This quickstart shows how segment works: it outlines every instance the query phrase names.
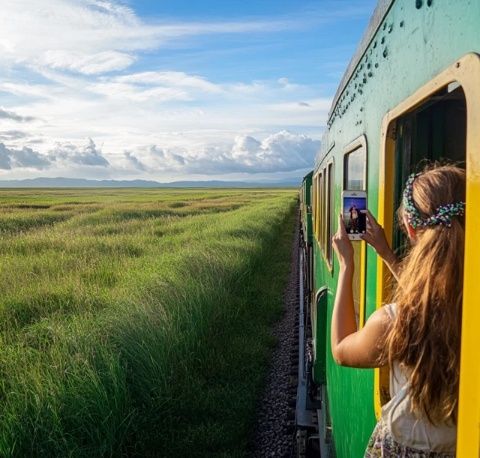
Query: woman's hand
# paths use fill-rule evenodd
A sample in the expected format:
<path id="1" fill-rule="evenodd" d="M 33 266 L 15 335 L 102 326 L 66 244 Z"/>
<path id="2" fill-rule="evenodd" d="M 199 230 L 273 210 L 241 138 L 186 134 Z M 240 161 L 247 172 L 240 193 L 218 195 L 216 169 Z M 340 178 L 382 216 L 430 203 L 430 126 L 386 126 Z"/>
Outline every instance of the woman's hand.
<path id="1" fill-rule="evenodd" d="M 396 257 L 394 253 L 391 249 L 387 241 L 383 227 L 376 221 L 375 217 L 371 214 L 369 210 L 366 210 L 366 233 L 361 235 L 361 238 L 373 247 L 379 256 L 389 264 L 396 262 Z"/>
<path id="2" fill-rule="evenodd" d="M 332 245 L 334 249 L 341 267 L 353 267 L 353 257 L 354 253 L 352 244 L 348 236 L 341 214 L 340 214 L 338 218 L 338 229 L 332 238 Z"/>

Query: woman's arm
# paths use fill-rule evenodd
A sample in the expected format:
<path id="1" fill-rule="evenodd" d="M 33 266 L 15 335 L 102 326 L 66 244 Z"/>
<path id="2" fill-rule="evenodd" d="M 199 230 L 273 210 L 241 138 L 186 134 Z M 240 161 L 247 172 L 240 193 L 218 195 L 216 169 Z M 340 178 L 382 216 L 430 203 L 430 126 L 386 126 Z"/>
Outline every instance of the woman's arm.
<path id="1" fill-rule="evenodd" d="M 353 263 L 350 265 L 341 264 L 338 279 L 336 294 L 332 316 L 331 331 L 331 336 L 332 352 L 335 359 L 336 348 L 345 337 L 357 331 L 357 327 L 354 306 L 352 285 L 354 268 Z"/>
<path id="2" fill-rule="evenodd" d="M 391 249 L 387 241 L 383 227 L 379 224 L 369 210 L 366 210 L 367 224 L 367 232 L 360 237 L 374 248 L 377 253 L 383 260 L 396 279 L 398 280 L 399 276 L 399 268 L 400 264 L 398 259 L 394 252 Z"/>
<path id="3" fill-rule="evenodd" d="M 355 367 L 377 367 L 385 363 L 381 360 L 384 343 L 390 324 L 390 320 L 387 313 L 382 308 L 373 313 L 363 328 L 357 332 L 354 306 L 352 285 L 354 269 L 353 254 L 353 247 L 347 233 L 341 216 L 339 216 L 339 225 L 337 233 L 332 237 L 332 243 L 340 265 L 337 288 L 331 324 L 331 344 L 333 357 L 338 364 Z"/>

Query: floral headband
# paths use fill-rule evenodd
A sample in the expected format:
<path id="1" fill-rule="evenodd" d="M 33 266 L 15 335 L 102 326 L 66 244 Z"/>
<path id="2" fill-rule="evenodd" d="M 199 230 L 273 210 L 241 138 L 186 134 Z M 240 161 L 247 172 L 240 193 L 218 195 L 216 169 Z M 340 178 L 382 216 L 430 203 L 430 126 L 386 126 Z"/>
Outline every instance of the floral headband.
<path id="1" fill-rule="evenodd" d="M 407 180 L 405 185 L 405 189 L 403 195 L 403 205 L 409 225 L 413 228 L 439 225 L 443 225 L 447 227 L 451 227 L 451 221 L 453 216 L 459 216 L 464 215 L 465 209 L 465 202 L 461 201 L 444 205 L 438 207 L 433 215 L 426 218 L 423 218 L 413 202 L 413 182 L 421 173 L 416 174 L 411 174 Z"/>

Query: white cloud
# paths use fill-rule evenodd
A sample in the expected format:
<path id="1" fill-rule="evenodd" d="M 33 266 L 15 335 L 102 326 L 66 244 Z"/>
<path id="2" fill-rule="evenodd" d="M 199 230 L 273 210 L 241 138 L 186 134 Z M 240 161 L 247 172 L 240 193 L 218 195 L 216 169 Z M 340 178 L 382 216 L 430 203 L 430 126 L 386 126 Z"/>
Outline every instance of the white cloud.
<path id="1" fill-rule="evenodd" d="M 10 170 L 18 168 L 28 168 L 38 170 L 50 169 L 54 165 L 66 171 L 70 171 L 77 166 L 88 167 L 101 167 L 105 168 L 110 167 L 110 163 L 96 146 L 93 140 L 89 139 L 87 144 L 83 147 L 79 147 L 70 143 L 58 144 L 45 155 L 28 147 L 18 148 L 8 147 L 4 143 L 0 143 L 0 169 L 5 170 Z M 130 159 L 135 162 L 137 160 L 133 157 Z"/>
<path id="2" fill-rule="evenodd" d="M 226 34 L 234 34 L 252 32 L 264 33 L 293 27 L 289 21 L 243 21 L 233 22 L 147 23 L 141 20 L 131 8 L 114 2 L 101 1 L 59 0 L 39 0 L 34 2 L 27 0 L 3 0 L 0 18 L 0 61 L 11 64 L 27 64 L 33 67 L 61 69 L 77 72 L 88 75 L 108 72 L 125 68 L 132 64 L 135 59 L 135 52 L 154 49 L 171 41 L 199 35 Z"/>
<path id="3" fill-rule="evenodd" d="M 77 146 L 69 143 L 63 144 L 58 144 L 54 149 L 49 152 L 49 157 L 51 161 L 59 161 L 67 164 L 68 165 L 76 164 L 84 166 L 94 166 L 107 167 L 110 165 L 108 160 L 103 155 L 101 151 L 96 146 L 93 140 L 91 138 L 86 146 L 80 148 Z"/>
<path id="4" fill-rule="evenodd" d="M 29 122 L 35 120 L 35 118 L 31 116 L 23 116 L 16 113 L 12 111 L 8 111 L 1 108 L 0 109 L 0 119 L 7 119 L 19 122 Z"/>
<path id="5" fill-rule="evenodd" d="M 181 148 L 165 148 L 155 145 L 138 150 L 135 155 L 131 152 L 125 153 L 130 165 L 142 171 L 148 170 L 152 173 L 165 172 L 181 172 L 195 174 L 267 173 L 286 172 L 304 169 L 312 166 L 314 157 L 320 147 L 320 142 L 305 135 L 296 134 L 286 131 L 281 131 L 266 137 L 263 141 L 247 135 L 237 136 L 230 145 L 211 144 L 206 146 L 201 150 Z"/>
<path id="6" fill-rule="evenodd" d="M 28 124 L 28 134 L 45 140 L 44 152 L 49 148 L 53 148 L 56 142 L 70 142 L 77 144 L 87 137 L 92 137 L 102 142 L 104 151 L 109 154 L 119 154 L 126 149 L 131 150 L 146 143 L 159 144 L 169 147 L 194 143 L 199 148 L 211 142 L 211 135 L 217 141 L 229 141 L 236 134 L 261 132 L 267 134 L 286 128 L 297 131 L 306 126 L 318 126 L 316 135 L 319 136 L 330 106 L 330 99 L 314 97 L 317 93 L 315 89 L 301 86 L 295 91 L 286 91 L 275 81 L 255 81 L 251 83 L 215 83 L 199 76 L 178 72 L 146 72 L 97 78 L 92 82 L 81 77 L 63 76 L 49 70 L 48 74 L 52 81 L 51 85 L 14 83 L 8 80 L 0 84 L 0 89 L 23 99 L 27 98 L 30 102 L 8 107 L 8 111 L 31 117 L 35 116 L 41 121 Z M 4 129 L 15 130 L 15 124 L 11 124 Z"/>
<path id="7" fill-rule="evenodd" d="M 132 152 L 126 151 L 125 150 L 124 155 L 128 165 L 127 166 L 128 168 L 132 167 L 136 170 L 144 172 L 148 171 L 148 167 L 135 156 Z"/>
<path id="8" fill-rule="evenodd" d="M 0 140 L 14 140 L 23 139 L 29 136 L 26 132 L 18 130 L 8 130 L 4 131 L 0 131 Z"/>
<path id="9" fill-rule="evenodd" d="M 7 82 L 0 83 L 0 88 L 30 101 L 10 106 L 4 110 L 24 117 L 37 118 L 36 122 L 22 123 L 22 134 L 17 133 L 18 121 L 6 118 L 0 138 L 16 149 L 32 145 L 29 140 L 36 141 L 35 148 L 53 162 L 49 170 L 57 174 L 78 176 L 80 165 L 85 175 L 103 170 L 107 173 L 160 178 L 169 174 L 270 173 L 312 166 L 314 153 L 312 145 L 320 135 L 331 100 L 315 97 L 317 91 L 300 85 L 295 91 L 287 90 L 275 80 L 246 83 L 215 83 L 203 77 L 182 72 L 139 72 L 117 76 L 102 76 L 90 81 L 83 77 L 62 75 L 50 70 L 51 85 Z M 310 136 L 303 138 L 277 133 L 285 128 L 297 132 L 308 132 Z M 89 136 L 102 146 L 101 151 L 94 145 L 81 146 Z M 289 142 L 290 152 L 282 151 L 281 146 Z M 300 146 L 309 154 L 297 156 Z M 156 145 L 156 149 L 149 150 L 148 145 Z"/>
<path id="10" fill-rule="evenodd" d="M 135 57 L 128 54 L 115 51 L 104 51 L 99 53 L 89 54 L 82 54 L 75 52 L 60 50 L 50 50 L 45 52 L 44 59 L 44 64 L 48 67 L 55 69 L 64 69 L 72 71 L 76 71 L 83 74 L 88 75 L 110 72 L 117 70 L 121 70 L 129 66 L 135 61 Z"/>
<path id="11" fill-rule="evenodd" d="M 107 96 L 107 97 L 115 99 L 127 99 L 136 102 L 144 102 L 154 100 L 158 102 L 181 101 L 187 101 L 192 99 L 188 92 L 180 88 L 174 87 L 165 87 L 159 86 L 146 88 L 119 82 L 103 82 L 89 85 L 87 88 L 91 92 Z"/>
<path id="12" fill-rule="evenodd" d="M 222 92 L 222 88 L 218 85 L 211 82 L 199 76 L 193 75 L 189 75 L 183 72 L 167 71 L 149 71 L 147 72 L 134 73 L 113 78 L 113 82 L 126 83 L 130 83 L 138 85 L 155 86 L 161 85 L 164 86 L 171 86 L 195 89 L 205 92 L 217 93 Z"/>
<path id="13" fill-rule="evenodd" d="M 278 83 L 282 86 L 283 89 L 289 91 L 298 89 L 299 87 L 298 85 L 290 82 L 288 78 L 284 77 L 278 79 Z"/>
<path id="14" fill-rule="evenodd" d="M 93 140 L 89 139 L 86 145 L 80 146 L 69 143 L 58 144 L 44 155 L 28 147 L 17 149 L 0 144 L 0 170 L 8 170 L 28 168 L 34 170 L 51 170 L 51 175 L 78 176 L 74 170 L 95 169 L 97 177 L 100 170 L 105 171 L 100 176 L 120 175 L 133 177 L 144 176 L 157 179 L 162 176 L 183 174 L 192 175 L 226 175 L 243 173 L 258 174 L 299 171 L 312 166 L 314 157 L 321 143 L 305 135 L 296 134 L 286 131 L 280 131 L 261 140 L 249 135 L 238 135 L 228 143 L 211 143 L 198 148 L 193 145 L 185 146 L 163 146 L 157 144 L 139 147 L 134 151 L 124 151 L 120 156 L 106 155 L 98 148 Z"/>
<path id="15" fill-rule="evenodd" d="M 325 122 L 330 103 L 330 98 L 319 98 L 318 87 L 306 87 L 281 74 L 270 79 L 214 81 L 194 72 L 177 71 L 174 67 L 166 70 L 149 66 L 146 72 L 142 60 L 152 50 L 156 51 L 167 43 L 182 46 L 182 40 L 200 35 L 267 32 L 292 27 L 299 18 L 289 21 L 250 21 L 203 23 L 174 23 L 146 22 L 139 18 L 131 8 L 114 1 L 79 0 L 3 0 L 0 22 L 0 93 L 7 96 L 2 100 L 0 141 L 5 141 L 0 158 L 0 168 L 28 173 L 26 163 L 33 171 L 38 158 L 38 168 L 47 168 L 47 173 L 77 176 L 81 173 L 103 176 L 114 173 L 156 178 L 163 174 L 273 173 L 311 167 L 321 128 Z M 290 133 L 283 130 L 310 132 L 308 137 Z M 141 71 L 130 71 L 133 62 Z"/>
<path id="16" fill-rule="evenodd" d="M 24 147 L 21 149 L 15 149 L 7 147 L 2 143 L 0 143 L 0 169 L 7 170 L 14 168 L 31 168 L 39 170 L 47 168 L 50 164 L 50 160 L 44 156 L 28 147 Z"/>
<path id="17" fill-rule="evenodd" d="M 18 83 L 10 81 L 2 82 L 0 80 L 0 93 L 16 96 L 19 98 L 28 98 L 30 101 L 35 98 L 49 98 L 48 86 L 44 85 L 23 83 Z"/>

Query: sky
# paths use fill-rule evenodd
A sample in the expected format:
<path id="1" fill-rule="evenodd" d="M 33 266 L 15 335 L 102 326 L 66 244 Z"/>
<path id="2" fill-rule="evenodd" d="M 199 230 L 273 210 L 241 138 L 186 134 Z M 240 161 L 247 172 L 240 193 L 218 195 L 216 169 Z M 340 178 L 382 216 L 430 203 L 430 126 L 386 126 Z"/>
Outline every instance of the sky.
<path id="1" fill-rule="evenodd" d="M 95 179 L 210 180 L 275 181 L 300 177 L 312 169 L 335 91 L 375 8 L 376 0 L 150 0 L 1 0 L 0 31 L 0 180 L 56 176 Z"/>

